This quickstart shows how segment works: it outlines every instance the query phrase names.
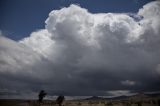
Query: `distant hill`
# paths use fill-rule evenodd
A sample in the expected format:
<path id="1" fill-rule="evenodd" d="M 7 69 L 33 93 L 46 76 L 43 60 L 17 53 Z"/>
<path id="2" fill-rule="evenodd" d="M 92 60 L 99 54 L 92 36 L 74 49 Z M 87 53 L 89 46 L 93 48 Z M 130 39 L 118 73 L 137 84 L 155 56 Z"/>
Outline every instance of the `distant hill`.
<path id="1" fill-rule="evenodd" d="M 123 96 L 119 96 L 111 98 L 107 98 L 107 99 L 114 100 L 124 100 L 128 99 L 128 96 L 122 95 Z"/>
<path id="2" fill-rule="evenodd" d="M 160 97 L 160 93 L 149 93 L 151 94 L 145 93 L 141 93 L 139 94 L 134 95 L 130 96 L 129 95 L 129 99 L 138 100 L 145 98 L 151 98 L 156 97 Z"/>
<path id="3" fill-rule="evenodd" d="M 92 97 L 84 99 L 85 100 L 105 100 L 105 98 L 96 96 L 92 96 Z"/>
<path id="4" fill-rule="evenodd" d="M 124 95 L 110 98 L 106 98 L 95 96 L 93 96 L 89 98 L 83 99 L 86 100 L 121 100 L 134 99 L 146 98 L 151 97 L 160 97 L 160 93 L 144 94 L 142 93 L 140 94 L 138 94 L 130 96 L 126 96 Z"/>
<path id="5" fill-rule="evenodd" d="M 109 98 L 105 98 L 96 96 L 92 96 L 92 97 L 84 99 L 85 100 L 123 100 L 128 98 L 128 96 L 121 96 Z"/>
<path id="6" fill-rule="evenodd" d="M 152 94 L 145 94 L 148 96 L 152 97 L 156 97 L 160 96 L 160 93 L 154 93 Z"/>

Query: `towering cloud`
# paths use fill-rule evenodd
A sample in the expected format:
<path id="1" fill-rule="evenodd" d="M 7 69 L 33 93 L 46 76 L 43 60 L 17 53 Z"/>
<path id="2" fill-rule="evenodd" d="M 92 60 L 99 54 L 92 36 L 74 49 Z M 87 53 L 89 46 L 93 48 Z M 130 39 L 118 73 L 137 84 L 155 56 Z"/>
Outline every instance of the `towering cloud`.
<path id="1" fill-rule="evenodd" d="M 32 32 L 30 36 L 17 42 L 4 37 L 1 33 L 0 40 L 0 84 L 2 85 L 0 88 L 0 96 L 4 97 L 7 95 L 22 95 L 22 92 L 33 93 L 40 89 L 45 89 L 51 94 L 78 95 L 118 95 L 122 93 L 129 93 L 143 91 L 156 91 L 160 89 L 160 78 L 159 80 L 160 73 L 159 69 L 160 63 L 160 20 L 159 21 L 160 13 L 160 1 L 154 1 L 143 6 L 137 14 L 133 14 L 134 17 L 126 13 L 102 13 L 94 14 L 87 11 L 87 10 L 76 5 L 70 5 L 70 7 L 64 8 L 50 12 L 49 16 L 45 22 L 46 24 L 45 28 L 35 32 Z M 140 17 L 138 21 L 135 17 Z M 5 90 L 7 93 L 1 92 Z M 15 94 L 11 92 L 16 91 Z"/>

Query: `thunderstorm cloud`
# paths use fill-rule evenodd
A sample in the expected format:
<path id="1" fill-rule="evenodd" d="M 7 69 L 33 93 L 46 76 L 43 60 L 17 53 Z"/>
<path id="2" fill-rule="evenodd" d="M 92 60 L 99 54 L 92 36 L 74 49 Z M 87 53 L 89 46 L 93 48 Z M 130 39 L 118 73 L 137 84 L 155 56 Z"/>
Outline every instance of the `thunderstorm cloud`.
<path id="1" fill-rule="evenodd" d="M 136 13 L 91 13 L 86 9 L 76 5 L 70 5 L 69 7 L 65 7 L 59 10 L 54 10 L 50 12 L 48 17 L 45 22 L 45 29 L 41 29 L 31 33 L 30 36 L 18 41 L 11 40 L 1 33 L 0 34 L 0 98 L 15 97 L 35 96 L 39 90 L 43 89 L 51 95 L 57 95 L 61 94 L 73 96 L 88 95 L 116 95 L 134 93 L 142 91 L 147 92 L 152 92 L 160 90 L 160 1 L 154 1 L 145 5 Z"/>

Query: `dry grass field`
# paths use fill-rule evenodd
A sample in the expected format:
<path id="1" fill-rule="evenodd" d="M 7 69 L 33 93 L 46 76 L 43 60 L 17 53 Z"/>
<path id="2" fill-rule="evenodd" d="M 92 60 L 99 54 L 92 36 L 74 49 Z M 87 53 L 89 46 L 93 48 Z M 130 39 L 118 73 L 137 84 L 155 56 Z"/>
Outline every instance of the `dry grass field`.
<path id="1" fill-rule="evenodd" d="M 129 98 L 125 100 L 66 100 L 63 105 L 66 106 L 160 106 L 160 97 L 151 97 L 153 98 L 149 97 L 142 98 L 136 97 L 131 97 L 133 98 Z M 35 100 L 0 100 L 0 106 L 58 106 L 56 103 L 55 105 L 55 101 L 47 100 L 43 101 L 43 103 L 39 103 Z"/>

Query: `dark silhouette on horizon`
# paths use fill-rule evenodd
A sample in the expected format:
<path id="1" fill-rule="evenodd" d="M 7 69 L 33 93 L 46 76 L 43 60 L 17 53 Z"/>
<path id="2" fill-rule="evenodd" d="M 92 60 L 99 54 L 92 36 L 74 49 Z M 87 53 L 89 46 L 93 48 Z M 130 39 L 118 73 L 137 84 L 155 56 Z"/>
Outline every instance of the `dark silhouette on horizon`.
<path id="1" fill-rule="evenodd" d="M 65 99 L 66 98 L 62 95 L 58 96 L 58 98 L 56 99 L 56 103 L 60 106 L 62 106 L 63 102 Z"/>
<path id="2" fill-rule="evenodd" d="M 44 92 L 46 91 L 42 90 L 40 91 L 38 97 L 39 95 L 39 100 L 38 100 L 41 104 L 43 100 L 43 98 L 48 94 Z"/>

